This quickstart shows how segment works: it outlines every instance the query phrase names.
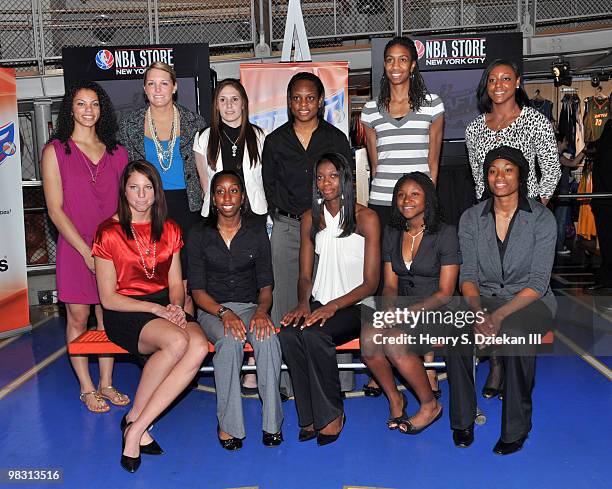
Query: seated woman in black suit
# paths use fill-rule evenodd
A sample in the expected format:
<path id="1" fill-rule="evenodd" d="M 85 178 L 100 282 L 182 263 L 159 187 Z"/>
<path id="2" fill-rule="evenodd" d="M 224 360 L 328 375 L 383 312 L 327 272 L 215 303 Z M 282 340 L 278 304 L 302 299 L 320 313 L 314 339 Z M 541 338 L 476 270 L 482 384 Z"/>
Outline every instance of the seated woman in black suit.
<path id="1" fill-rule="evenodd" d="M 497 351 L 502 358 L 504 374 L 503 380 L 502 435 L 492 451 L 504 455 L 520 450 L 531 429 L 532 394 L 535 372 L 535 345 L 529 345 L 529 333 L 542 333 L 551 328 L 556 303 L 549 285 L 555 252 L 556 226 L 554 216 L 544 205 L 527 196 L 527 177 L 530 166 L 521 151 L 504 145 L 488 152 L 484 164 L 484 183 L 490 197 L 464 212 L 461 218 L 458 232 L 463 262 L 460 271 L 460 287 L 469 307 L 482 319 L 474 324 L 476 345 L 501 340 L 518 340 L 519 344 L 503 344 Z M 450 351 L 447 357 L 447 367 L 451 392 L 451 423 L 455 445 L 466 448 L 473 442 L 473 422 L 476 412 L 476 401 L 471 356 L 459 356 Z"/>
<path id="2" fill-rule="evenodd" d="M 386 310 L 393 310 L 397 307 L 415 312 L 437 309 L 449 303 L 454 293 L 459 269 L 458 238 L 454 227 L 441 223 L 435 187 L 428 176 L 420 172 L 411 172 L 400 178 L 394 188 L 390 224 L 385 227 L 382 254 L 384 265 L 383 303 Z M 363 328 L 361 338 L 362 358 L 384 391 L 390 403 L 390 417 L 387 423 L 389 429 L 396 429 L 405 434 L 418 434 L 442 416 L 442 406 L 436 400 L 419 354 L 427 353 L 431 348 L 426 344 L 420 344 L 420 333 L 436 333 L 434 324 L 430 328 L 423 324 L 415 325 L 407 323 L 390 329 L 380 329 L 380 325 L 374 324 L 374 328 Z M 420 410 L 410 418 L 406 415 L 406 397 L 398 391 L 392 371 L 392 364 L 413 389 L 420 401 Z M 407 336 L 414 338 L 415 344 L 411 346 L 388 341 L 390 337 L 402 338 Z"/>
<path id="3" fill-rule="evenodd" d="M 283 317 L 279 336 L 283 354 L 291 375 L 300 427 L 299 440 L 304 441 L 316 438 L 320 446 L 336 441 L 345 421 L 336 356 L 336 346 L 358 337 L 361 327 L 361 313 L 360 302 L 376 290 L 379 278 L 380 258 L 380 234 L 378 218 L 374 211 L 356 203 L 353 188 L 351 167 L 345 157 L 337 152 L 323 155 L 314 167 L 312 208 L 303 214 L 301 220 L 300 270 L 298 284 L 299 305 Z M 318 259 L 315 279 L 314 274 L 315 255 Z"/>

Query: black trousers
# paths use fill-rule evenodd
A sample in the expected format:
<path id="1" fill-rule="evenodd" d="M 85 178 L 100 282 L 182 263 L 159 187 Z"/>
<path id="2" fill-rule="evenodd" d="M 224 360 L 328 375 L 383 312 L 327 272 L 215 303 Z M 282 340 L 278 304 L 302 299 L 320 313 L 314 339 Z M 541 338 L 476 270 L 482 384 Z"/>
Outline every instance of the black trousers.
<path id="1" fill-rule="evenodd" d="M 300 426 L 304 427 L 314 423 L 315 430 L 320 430 L 343 413 L 343 403 L 340 386 L 339 374 L 336 357 L 336 347 L 358 337 L 360 333 L 361 321 L 359 306 L 352 306 L 337 311 L 322 327 L 317 323 L 302 330 L 298 327 L 285 327 L 280 330 L 279 336 L 284 360 L 288 367 L 292 382 Z M 311 305 L 311 311 L 321 307 L 320 303 L 314 301 Z"/>
<path id="2" fill-rule="evenodd" d="M 594 215 L 602 262 L 597 274 L 597 282 L 607 287 L 612 287 L 612 207 L 596 205 L 592 205 L 592 209 Z"/>
<path id="3" fill-rule="evenodd" d="M 513 442 L 528 434 L 532 426 L 532 391 L 534 386 L 536 358 L 536 345 L 505 345 L 497 352 L 503 364 L 504 369 L 502 410 L 501 439 L 506 442 Z M 450 420 L 452 429 L 463 430 L 472 426 L 476 415 L 476 394 L 473 374 L 473 333 L 469 333 L 472 338 L 472 343 L 452 348 L 447 348 L 446 362 L 450 393 Z M 508 316 L 502 323 L 499 335 L 506 335 L 525 338 L 530 333 L 544 333 L 552 328 L 553 317 L 551 311 L 544 303 L 537 301 Z M 482 298 L 482 305 L 492 312 L 504 304 L 496 299 Z M 461 330 L 458 334 L 467 333 Z"/>

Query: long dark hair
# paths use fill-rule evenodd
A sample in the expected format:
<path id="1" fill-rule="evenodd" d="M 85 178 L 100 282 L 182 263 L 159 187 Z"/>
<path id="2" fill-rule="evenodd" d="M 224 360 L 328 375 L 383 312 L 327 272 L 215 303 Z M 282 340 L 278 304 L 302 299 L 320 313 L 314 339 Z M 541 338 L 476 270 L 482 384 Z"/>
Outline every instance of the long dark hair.
<path id="1" fill-rule="evenodd" d="M 502 65 L 510 67 L 514 72 L 517 78 L 521 77 L 521 83 L 515 93 L 515 98 L 516 102 L 521 109 L 525 106 L 529 106 L 530 104 L 529 97 L 522 86 L 522 74 L 517 64 L 513 61 L 505 59 L 496 59 L 488 65 L 481 78 L 476 92 L 478 109 L 482 113 L 490 113 L 492 109 L 492 102 L 487 92 L 488 79 L 492 70 L 496 67 Z"/>
<path id="2" fill-rule="evenodd" d="M 400 37 L 398 36 L 389 41 L 385 46 L 383 59 L 385 60 L 388 50 L 395 45 L 400 45 L 409 50 L 411 61 L 415 61 L 415 65 L 410 77 L 408 96 L 410 105 L 414 112 L 418 112 L 424 104 L 429 93 L 426 87 L 418 67 L 418 57 L 415 43 L 410 39 L 406 37 Z M 390 87 L 390 83 L 386 75 L 386 72 L 383 68 L 383 73 L 380 84 L 380 90 L 377 103 L 379 110 L 388 111 L 391 98 Z"/>
<path id="3" fill-rule="evenodd" d="M 213 106 L 207 152 L 208 165 L 214 170 L 216 170 L 216 163 L 221 147 L 221 122 L 220 112 L 217 107 L 217 100 L 221 92 L 226 86 L 230 86 L 236 89 L 239 93 L 242 99 L 243 104 L 242 115 L 242 122 L 240 128 L 240 132 L 236 144 L 239 145 L 244 143 L 249 155 L 251 169 L 260 161 L 260 156 L 257 141 L 257 135 L 264 133 L 259 127 L 250 123 L 249 118 L 249 102 L 247 94 L 242 84 L 237 79 L 229 78 L 220 82 L 215 89 L 213 96 Z"/>
<path id="4" fill-rule="evenodd" d="M 325 98 L 325 91 L 323 83 L 317 75 L 309 72 L 299 72 L 290 79 L 287 88 L 287 103 L 288 121 L 293 124 L 295 118 L 291 111 L 291 93 L 293 88 L 298 81 L 305 80 L 312 82 L 314 84 L 318 94 L 318 99 Z M 325 109 L 323 102 L 318 110 L 317 116 L 319 120 L 323 120 Z"/>
<path id="5" fill-rule="evenodd" d="M 101 142 L 105 145 L 108 153 L 112 154 L 117 147 L 118 142 L 116 136 L 118 130 L 118 126 L 113 106 L 110 98 L 104 90 L 95 82 L 87 80 L 79 80 L 72 85 L 65 94 L 61 102 L 56 124 L 56 128 L 49 141 L 56 139 L 63 143 L 66 154 L 71 154 L 71 150 L 69 146 L 68 141 L 74 130 L 74 120 L 72 112 L 72 107 L 75 96 L 79 90 L 86 89 L 95 92 L 98 98 L 100 110 L 100 117 L 96 123 L 95 128 L 96 134 Z"/>
<path id="6" fill-rule="evenodd" d="M 118 216 L 121 227 L 129 239 L 134 239 L 131 228 L 132 220 L 132 213 L 126 195 L 126 188 L 127 182 L 131 174 L 135 172 L 140 173 L 149 179 L 153 187 L 155 197 L 155 201 L 151 209 L 151 240 L 158 243 L 161 239 L 164 225 L 167 218 L 167 206 L 164 192 L 162 186 L 160 175 L 154 166 L 145 160 L 136 160 L 130 162 L 125 168 L 120 178 L 119 191 Z"/>
<path id="7" fill-rule="evenodd" d="M 342 154 L 336 153 L 327 153 L 322 155 L 315 165 L 313 172 L 312 215 L 312 224 L 310 236 L 312 241 L 315 242 L 316 234 L 320 231 L 321 219 L 324 203 L 317 187 L 317 169 L 322 163 L 329 162 L 333 164 L 340 176 L 340 191 L 341 197 L 340 206 L 340 227 L 343 231 L 339 236 L 340 238 L 349 236 L 356 231 L 356 202 L 352 179 L 352 170 L 351 166 L 347 160 Z"/>
<path id="8" fill-rule="evenodd" d="M 429 176 L 424 173 L 416 171 L 403 175 L 397 182 L 393 191 L 391 215 L 389 225 L 394 228 L 403 231 L 409 230 L 410 221 L 403 216 L 397 206 L 397 197 L 399 190 L 404 183 L 409 180 L 414 182 L 422 188 L 425 195 L 425 201 L 424 222 L 427 233 L 434 233 L 440 230 L 441 224 L 441 215 L 439 203 L 435 186 Z"/>
<path id="9" fill-rule="evenodd" d="M 241 176 L 236 172 L 232 170 L 221 170 L 212 177 L 209 191 L 211 192 L 208 216 L 205 223 L 210 227 L 216 228 L 218 221 L 218 211 L 214 204 L 214 191 L 217 181 L 224 176 L 231 176 L 238 182 L 244 199 L 240 209 L 241 216 L 247 216 L 251 214 L 250 206 L 244 182 Z"/>

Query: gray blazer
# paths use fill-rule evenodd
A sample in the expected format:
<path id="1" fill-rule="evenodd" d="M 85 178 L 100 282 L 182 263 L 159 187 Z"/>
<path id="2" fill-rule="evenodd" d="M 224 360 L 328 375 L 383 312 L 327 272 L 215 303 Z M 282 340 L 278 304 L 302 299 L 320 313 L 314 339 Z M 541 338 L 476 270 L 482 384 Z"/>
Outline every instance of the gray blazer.
<path id="1" fill-rule="evenodd" d="M 180 121 L 180 151 L 184 164 L 184 175 L 189 206 L 192 212 L 201 210 L 203 201 L 202 192 L 192 148 L 194 139 L 198 131 L 207 127 L 207 123 L 203 117 L 177 104 L 176 105 L 179 111 Z M 146 107 L 122 117 L 119 126 L 119 141 L 128 150 L 129 161 L 140 159 L 146 160 L 144 145 L 144 128 Z"/>
<path id="2" fill-rule="evenodd" d="M 554 216 L 545 206 L 533 199 L 523 199 L 512 226 L 508 239 L 502 267 L 497 241 L 494 217 L 491 212 L 493 198 L 484 201 L 465 211 L 461 217 L 458 232 L 462 260 L 459 283 L 471 282 L 477 285 L 482 296 L 495 296 L 509 301 L 521 290 L 528 287 L 538 292 L 544 302 L 554 314 L 556 310 L 556 301 L 550 287 L 550 277 L 554 260 L 557 230 Z"/>

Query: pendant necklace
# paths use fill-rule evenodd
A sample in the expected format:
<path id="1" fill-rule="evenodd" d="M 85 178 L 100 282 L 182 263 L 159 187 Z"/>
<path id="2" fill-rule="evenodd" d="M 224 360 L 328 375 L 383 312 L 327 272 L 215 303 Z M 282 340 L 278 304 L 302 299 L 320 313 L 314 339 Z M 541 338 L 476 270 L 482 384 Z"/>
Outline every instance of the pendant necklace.
<path id="1" fill-rule="evenodd" d="M 235 141 L 231 141 L 233 140 L 226 134 L 225 130 L 223 130 L 223 133 L 226 137 L 232 144 L 231 148 L 233 157 L 236 157 L 237 151 L 238 149 L 237 142 L 240 136 L 240 135 L 237 137 Z"/>
<path id="2" fill-rule="evenodd" d="M 96 167 L 95 175 L 90 167 L 93 163 L 88 163 L 87 159 L 82 150 L 74 143 L 76 147 L 79 159 L 80 159 L 87 169 L 90 175 L 92 185 L 95 185 L 96 183 L 100 167 L 101 158 L 97 165 L 93 165 Z"/>
<path id="3" fill-rule="evenodd" d="M 424 233 L 425 228 L 424 227 L 421 231 L 414 235 L 413 235 L 408 231 L 405 232 L 409 235 L 412 240 L 410 250 L 411 262 L 413 261 L 414 257 L 414 246 L 416 238 L 420 236 L 420 235 Z"/>

